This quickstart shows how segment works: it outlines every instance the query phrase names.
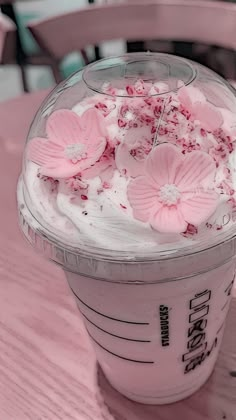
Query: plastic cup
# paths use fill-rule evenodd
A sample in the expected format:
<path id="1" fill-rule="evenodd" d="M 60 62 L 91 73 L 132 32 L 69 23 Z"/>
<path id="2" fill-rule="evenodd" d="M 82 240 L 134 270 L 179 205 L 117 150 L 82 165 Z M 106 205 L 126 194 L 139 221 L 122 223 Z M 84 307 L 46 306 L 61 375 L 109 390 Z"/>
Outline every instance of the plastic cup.
<path id="1" fill-rule="evenodd" d="M 139 402 L 149 404 L 163 404 L 175 402 L 189 396 L 197 390 L 207 381 L 213 370 L 219 351 L 224 329 L 225 321 L 229 307 L 231 290 L 233 286 L 235 269 L 235 261 L 231 260 L 217 267 L 213 267 L 204 273 L 194 273 L 186 278 L 174 278 L 156 283 L 116 283 L 101 279 L 96 279 L 66 272 L 67 279 L 85 323 L 86 328 L 94 346 L 98 360 L 109 382 L 126 397 Z M 188 258 L 182 260 L 183 264 L 188 264 Z M 175 264 L 166 260 L 166 265 Z M 134 271 L 139 269 L 138 264 Z"/>
<path id="2" fill-rule="evenodd" d="M 38 252 L 62 266 L 95 350 L 98 362 L 109 382 L 121 393 L 132 400 L 148 404 L 166 404 L 181 400 L 191 395 L 205 383 L 213 371 L 220 348 L 235 275 L 235 216 L 236 200 L 234 194 L 235 181 L 232 177 L 234 149 L 233 145 L 235 97 L 226 82 L 210 71 L 180 58 L 161 54 L 140 54 L 104 60 L 73 76 L 56 89 L 41 107 L 30 130 L 27 148 L 32 141 L 35 146 L 33 160 L 25 153 L 23 171 L 18 184 L 18 205 L 20 224 L 26 237 Z M 118 125 L 121 131 L 133 123 L 132 130 L 124 133 L 132 143 L 140 132 L 145 143 L 147 126 L 153 146 L 145 160 L 163 143 L 168 143 L 165 130 L 168 125 L 162 125 L 166 108 L 173 101 L 170 140 L 177 139 L 170 152 L 180 151 L 186 156 L 191 153 L 203 160 L 207 158 L 216 173 L 210 185 L 201 184 L 193 192 L 188 188 L 194 200 L 203 190 L 205 194 L 196 208 L 201 211 L 201 205 L 211 205 L 209 196 L 213 201 L 213 180 L 218 199 L 216 209 L 201 219 L 196 227 L 189 222 L 187 231 L 175 231 L 155 232 L 155 223 L 149 226 L 145 211 L 140 219 L 138 211 L 124 215 L 129 205 L 140 205 L 139 197 L 120 205 L 109 183 L 101 183 L 98 176 L 95 184 L 86 185 L 87 176 L 69 177 L 67 170 L 87 158 L 86 144 L 77 144 L 73 130 L 71 144 L 61 153 L 71 129 L 76 130 L 78 123 L 75 113 L 81 116 L 85 108 L 95 107 L 109 123 L 110 148 L 114 148 L 112 157 L 123 142 L 123 137 L 115 143 Z M 179 123 L 174 109 L 179 109 L 182 123 L 191 124 L 200 139 L 198 144 L 186 146 L 183 137 L 178 138 L 172 126 Z M 49 164 L 54 152 L 60 154 L 59 164 L 65 158 L 64 176 L 58 178 L 44 175 L 38 161 Z M 166 207 L 181 204 L 181 192 L 171 181 L 158 192 Z M 62 108 L 61 118 L 69 118 L 69 125 L 62 126 L 62 141 L 55 145 L 55 138 L 60 137 L 56 123 L 49 118 Z M 123 171 L 116 159 L 116 175 L 120 178 L 130 176 L 130 184 L 136 176 Z M 94 198 L 89 195 L 95 185 L 97 189 L 97 211 L 93 208 Z M 129 163 L 132 156 L 140 158 L 140 147 L 130 151 Z M 91 154 L 92 169 L 106 160 L 93 159 Z M 152 127 L 153 108 L 158 124 Z M 172 204 L 170 191 L 178 192 Z M 214 122 L 203 119 L 206 111 Z M 179 170 L 179 164 L 170 166 L 171 170 Z M 178 90 L 184 88 L 185 94 L 177 96 Z M 105 206 L 108 215 L 101 218 Z M 104 142 L 103 129 L 98 134 Z M 56 159 L 50 169 L 54 174 Z M 145 81 L 136 80 L 140 73 Z M 203 148 L 200 154 L 193 147 Z M 96 153 L 100 150 L 98 143 L 94 149 Z M 110 213 L 112 198 L 114 213 Z M 140 233 L 137 241 L 135 227 Z M 121 114 L 114 114 L 116 106 Z M 93 134 L 93 125 L 87 135 Z M 194 84 L 188 97 L 188 89 Z M 130 84 L 124 89 L 127 79 Z M 117 217 L 118 228 L 114 228 Z M 94 134 L 88 141 L 93 142 Z M 104 103 L 97 99 L 105 98 Z M 109 234 L 114 227 L 113 236 Z M 226 144 L 230 151 L 224 149 Z"/>

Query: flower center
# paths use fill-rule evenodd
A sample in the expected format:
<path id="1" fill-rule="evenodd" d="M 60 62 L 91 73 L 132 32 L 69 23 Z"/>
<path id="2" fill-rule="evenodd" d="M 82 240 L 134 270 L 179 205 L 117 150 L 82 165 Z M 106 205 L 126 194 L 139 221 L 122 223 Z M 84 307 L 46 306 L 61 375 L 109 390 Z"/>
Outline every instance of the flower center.
<path id="1" fill-rule="evenodd" d="M 172 184 L 166 184 L 160 188 L 160 193 L 159 198 L 165 205 L 169 206 L 177 204 L 178 200 L 179 200 L 181 195 L 176 185 Z"/>
<path id="2" fill-rule="evenodd" d="M 76 163 L 81 160 L 86 158 L 87 157 L 87 153 L 83 151 L 86 147 L 86 145 L 84 144 L 70 144 L 68 145 L 67 145 L 64 151 L 65 157 L 73 162 L 71 163 Z"/>

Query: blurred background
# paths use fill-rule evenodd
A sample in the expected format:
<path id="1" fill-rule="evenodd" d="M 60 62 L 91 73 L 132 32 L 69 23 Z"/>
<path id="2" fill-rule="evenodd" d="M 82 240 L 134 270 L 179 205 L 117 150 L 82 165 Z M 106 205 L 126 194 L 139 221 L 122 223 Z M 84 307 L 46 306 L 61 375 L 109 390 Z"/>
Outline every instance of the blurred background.
<path id="1" fill-rule="evenodd" d="M 118 0 L 6 0 L 0 0 L 1 13 L 0 18 L 0 52 L 1 56 L 0 75 L 0 101 L 12 98 L 26 91 L 34 91 L 49 88 L 55 84 L 51 66 L 28 27 L 33 20 L 41 19 L 87 7 L 89 3 L 118 3 Z M 75 71 L 83 67 L 87 59 L 90 62 L 102 57 L 119 54 L 127 51 L 157 51 L 173 53 L 195 60 L 211 68 L 228 79 L 236 80 L 236 52 L 213 45 L 198 44 L 189 42 L 167 40 L 163 41 L 151 40 L 144 43 L 140 32 L 140 39 L 135 42 L 128 42 L 124 39 L 102 43 L 96 47 L 92 46 L 86 49 L 86 57 L 80 52 L 75 52 L 68 55 L 60 62 L 60 73 L 62 78 L 66 78 Z M 14 36 L 9 39 L 5 36 L 11 26 L 14 30 Z M 215 32 L 220 31 L 219 27 L 215 27 Z M 209 22 L 209 25 L 214 25 L 214 22 Z M 202 29 L 199 23 L 199 32 Z M 128 2 L 133 0 L 125 0 Z M 144 2 L 146 0 L 138 0 Z"/>

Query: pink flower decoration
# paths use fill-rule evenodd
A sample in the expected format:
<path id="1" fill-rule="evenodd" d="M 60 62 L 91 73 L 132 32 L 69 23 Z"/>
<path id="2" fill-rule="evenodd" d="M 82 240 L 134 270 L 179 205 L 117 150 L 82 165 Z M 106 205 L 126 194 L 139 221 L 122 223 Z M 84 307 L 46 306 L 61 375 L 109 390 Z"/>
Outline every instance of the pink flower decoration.
<path id="1" fill-rule="evenodd" d="M 107 145 L 106 149 L 99 161 L 95 163 L 95 165 L 90 168 L 85 170 L 83 173 L 83 178 L 87 179 L 88 180 L 96 177 L 99 176 L 102 182 L 110 182 L 113 176 L 116 166 L 114 158 L 114 148 L 113 148 L 108 145 Z"/>
<path id="2" fill-rule="evenodd" d="M 28 146 L 28 158 L 40 166 L 40 174 L 56 178 L 62 178 L 71 177 L 89 168 L 97 162 L 105 150 L 106 144 L 106 131 L 104 127 L 103 118 L 95 108 L 85 111 L 81 117 L 70 110 L 59 110 L 54 112 L 49 118 L 46 125 L 47 139 L 41 138 L 35 138 L 31 140 Z"/>
<path id="3" fill-rule="evenodd" d="M 141 127 L 137 129 L 132 129 L 128 130 L 123 143 L 118 146 L 116 152 L 115 158 L 117 167 L 121 173 L 134 178 L 144 174 L 145 170 L 144 166 L 147 155 L 151 152 L 152 146 L 150 127 Z"/>
<path id="4" fill-rule="evenodd" d="M 191 115 L 191 120 L 199 120 L 201 124 L 202 128 L 208 131 L 213 131 L 219 128 L 223 123 L 223 118 L 221 112 L 214 107 L 214 106 L 207 102 L 205 97 L 197 89 L 189 87 L 184 86 L 179 89 L 178 97 L 182 105 Z"/>
<path id="5" fill-rule="evenodd" d="M 212 186 L 216 168 L 213 159 L 206 153 L 199 151 L 194 151 L 184 156 L 175 145 L 164 143 L 155 148 L 150 154 L 147 159 L 145 167 L 145 175 L 130 181 L 128 188 L 128 199 L 133 210 L 133 214 L 135 218 L 144 222 L 149 222 L 154 229 L 164 233 L 180 233 L 186 231 L 188 224 L 197 226 L 206 220 L 215 211 L 218 201 L 218 195 L 211 190 L 204 190 L 204 185 Z"/>

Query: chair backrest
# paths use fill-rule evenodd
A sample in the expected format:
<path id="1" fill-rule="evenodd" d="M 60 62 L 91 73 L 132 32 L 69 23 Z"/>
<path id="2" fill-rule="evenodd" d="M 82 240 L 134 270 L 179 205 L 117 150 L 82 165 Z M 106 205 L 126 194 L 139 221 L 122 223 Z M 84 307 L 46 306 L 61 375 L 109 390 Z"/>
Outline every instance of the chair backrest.
<path id="1" fill-rule="evenodd" d="M 9 18 L 5 16 L 0 14 L 0 64 L 10 64 L 15 63 L 16 51 L 16 27 L 14 23 Z"/>
<path id="2" fill-rule="evenodd" d="M 28 26 L 41 48 L 54 58 L 59 60 L 72 51 L 78 51 L 89 45 L 97 44 L 103 41 L 122 38 L 130 41 L 135 40 L 148 40 L 152 39 L 163 40 L 169 40 L 190 41 L 216 45 L 236 50 L 236 4 L 222 2 L 202 1 L 160 0 L 150 0 L 143 3 L 124 3 L 97 5 L 91 5 L 84 9 L 42 20 L 33 22 Z"/>

